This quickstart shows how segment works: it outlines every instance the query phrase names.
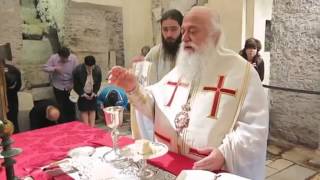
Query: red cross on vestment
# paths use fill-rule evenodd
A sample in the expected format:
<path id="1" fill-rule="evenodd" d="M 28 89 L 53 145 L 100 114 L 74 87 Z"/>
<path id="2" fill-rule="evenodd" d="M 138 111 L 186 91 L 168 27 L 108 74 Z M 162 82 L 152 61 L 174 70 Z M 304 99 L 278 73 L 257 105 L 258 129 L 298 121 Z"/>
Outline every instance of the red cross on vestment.
<path id="1" fill-rule="evenodd" d="M 173 100 L 176 92 L 178 88 L 178 86 L 182 86 L 187 87 L 188 85 L 188 83 L 183 83 L 181 82 L 181 78 L 177 81 L 179 82 L 174 82 L 168 81 L 167 83 L 168 85 L 172 85 L 175 86 L 173 93 L 169 101 L 166 106 L 169 106 L 170 107 Z"/>
<path id="2" fill-rule="evenodd" d="M 225 76 L 219 76 L 218 82 L 218 86 L 216 87 L 204 87 L 203 90 L 212 91 L 216 91 L 213 99 L 213 103 L 210 116 L 208 117 L 215 118 L 216 118 L 217 112 L 219 106 L 219 102 L 221 97 L 221 93 L 230 95 L 234 96 L 236 94 L 236 90 L 229 89 L 223 88 L 224 80 L 225 80 Z"/>

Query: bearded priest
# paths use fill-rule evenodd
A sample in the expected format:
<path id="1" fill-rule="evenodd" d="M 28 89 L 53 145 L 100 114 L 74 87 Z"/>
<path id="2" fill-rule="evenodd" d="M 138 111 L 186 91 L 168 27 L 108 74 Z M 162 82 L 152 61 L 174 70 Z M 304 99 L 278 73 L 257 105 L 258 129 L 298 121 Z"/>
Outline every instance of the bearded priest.
<path id="1" fill-rule="evenodd" d="M 222 32 L 218 13 L 206 7 L 193 7 L 185 16 L 182 26 L 182 43 L 178 55 L 176 67 L 157 83 L 144 89 L 138 84 L 134 75 L 126 69 L 119 67 L 115 67 L 110 71 L 109 82 L 121 87 L 127 91 L 130 101 L 135 107 L 138 114 L 143 113 L 145 120 L 154 122 L 154 137 L 156 141 L 166 144 L 170 150 L 197 160 L 194 165 L 193 169 L 218 170 L 223 169 L 234 174 L 256 180 L 264 179 L 264 165 L 266 156 L 269 116 L 267 98 L 258 75 L 253 67 L 236 53 L 222 47 Z"/>

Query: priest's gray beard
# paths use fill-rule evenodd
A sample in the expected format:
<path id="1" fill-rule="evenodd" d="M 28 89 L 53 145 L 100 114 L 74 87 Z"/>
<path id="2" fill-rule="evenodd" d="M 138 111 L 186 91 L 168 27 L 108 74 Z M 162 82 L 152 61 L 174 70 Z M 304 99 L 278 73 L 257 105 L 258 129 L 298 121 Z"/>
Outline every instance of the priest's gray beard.
<path id="1" fill-rule="evenodd" d="M 195 52 L 191 53 L 186 51 L 183 47 L 184 47 L 184 42 L 182 42 L 178 53 L 176 68 L 177 68 L 177 72 L 183 76 L 187 81 L 190 81 L 195 80 L 201 78 L 200 76 L 202 71 L 206 66 L 207 62 L 211 59 L 212 59 L 213 55 L 216 50 L 215 46 L 213 42 L 208 42 L 201 48 L 197 47 L 194 45 L 191 46 L 195 47 Z"/>

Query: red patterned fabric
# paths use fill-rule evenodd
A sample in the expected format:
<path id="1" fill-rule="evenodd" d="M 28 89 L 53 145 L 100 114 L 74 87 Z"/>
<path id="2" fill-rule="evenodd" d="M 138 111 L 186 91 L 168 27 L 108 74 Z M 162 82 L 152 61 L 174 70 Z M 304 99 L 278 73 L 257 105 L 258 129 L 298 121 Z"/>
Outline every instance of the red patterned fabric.
<path id="1" fill-rule="evenodd" d="M 158 158 L 153 159 L 148 161 L 148 163 L 167 171 L 177 176 L 182 170 L 187 169 L 192 169 L 193 165 L 193 164 L 195 161 L 186 157 L 172 152 L 168 152 L 167 154 Z"/>
<path id="2" fill-rule="evenodd" d="M 30 169 L 43 166 L 55 161 L 60 160 L 66 157 L 67 152 L 71 149 L 82 146 L 91 146 L 96 147 L 104 145 L 108 147 L 112 145 L 111 137 L 109 133 L 97 128 L 92 128 L 80 122 L 74 121 L 75 122 L 68 123 L 35 130 L 16 134 L 11 137 L 14 142 L 12 146 L 22 148 L 22 153 L 15 157 L 17 162 L 14 166 L 16 176 L 23 177 L 30 174 Z M 148 161 L 152 164 L 170 172 L 176 175 L 178 175 L 182 169 L 191 169 L 194 161 L 188 158 L 169 152 L 169 153 L 161 157 Z M 49 179 L 53 179 L 44 173 L 39 170 L 32 170 L 31 175 L 36 179 L 42 180 Z M 131 139 L 126 137 L 120 137 L 119 144 L 120 147 L 135 142 Z M 5 179 L 5 167 L 0 167 L 0 179 Z M 60 176 L 53 178 L 56 179 L 71 179 L 67 176 Z"/>
<path id="3" fill-rule="evenodd" d="M 219 108 L 219 104 L 220 100 L 222 94 L 226 94 L 228 95 L 235 96 L 236 92 L 237 92 L 236 90 L 223 88 L 224 80 L 225 80 L 225 76 L 219 76 L 218 85 L 217 87 L 204 87 L 203 90 L 212 91 L 216 91 L 214 96 L 213 103 L 210 116 L 212 118 L 216 118 L 217 112 Z"/>

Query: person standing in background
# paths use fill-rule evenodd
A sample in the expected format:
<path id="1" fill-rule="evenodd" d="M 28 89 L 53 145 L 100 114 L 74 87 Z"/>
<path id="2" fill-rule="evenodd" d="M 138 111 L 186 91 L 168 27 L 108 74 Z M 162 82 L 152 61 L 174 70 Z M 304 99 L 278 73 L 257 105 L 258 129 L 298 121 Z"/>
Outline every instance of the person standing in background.
<path id="1" fill-rule="evenodd" d="M 73 72 L 74 90 L 79 96 L 78 102 L 78 106 L 80 113 L 80 120 L 86 124 L 94 128 L 96 115 L 97 105 L 97 94 L 100 88 L 102 79 L 102 75 L 100 67 L 96 63 L 96 59 L 92 56 L 86 56 L 84 59 L 84 63 L 79 65 L 75 68 Z"/>
<path id="2" fill-rule="evenodd" d="M 132 60 L 131 60 L 133 65 L 138 62 L 144 61 L 145 56 L 147 55 L 150 50 L 150 47 L 148 46 L 143 46 L 141 49 L 141 53 L 138 55 L 132 58 Z"/>
<path id="3" fill-rule="evenodd" d="M 150 84 L 148 76 L 149 76 L 150 71 L 152 64 L 151 62 L 145 60 L 145 56 L 147 55 L 150 50 L 150 47 L 148 46 L 143 46 L 141 50 L 141 54 L 132 58 L 132 69 L 134 73 L 137 77 L 140 84 L 144 86 L 146 86 Z"/>
<path id="4" fill-rule="evenodd" d="M 175 9 L 172 9 L 165 12 L 162 16 L 160 20 L 161 28 L 161 39 L 162 39 L 161 43 L 151 48 L 150 52 L 146 55 L 145 60 L 151 62 L 152 64 L 150 75 L 148 75 L 149 81 L 151 85 L 157 82 L 172 69 L 174 68 L 176 62 L 176 58 L 180 43 L 181 43 L 181 27 L 183 19 L 181 12 Z"/>
<path id="5" fill-rule="evenodd" d="M 263 81 L 264 77 L 264 62 L 259 53 L 259 52 L 261 49 L 261 43 L 258 39 L 252 38 L 250 38 L 246 40 L 244 49 L 241 50 L 239 54 L 254 66 L 254 67 L 258 73 L 261 81 Z"/>
<path id="6" fill-rule="evenodd" d="M 175 67 L 177 55 L 181 41 L 182 36 L 181 31 L 181 27 L 183 19 L 183 16 L 181 12 L 175 9 L 171 9 L 163 13 L 160 20 L 161 30 L 161 43 L 151 48 L 149 52 L 145 57 L 145 61 L 144 65 L 138 68 L 138 64 L 133 71 L 137 77 L 139 82 L 142 86 L 146 86 L 154 84 L 160 80 L 170 71 Z M 142 117 L 136 117 L 134 107 L 131 107 L 131 120 L 132 136 L 137 139 L 142 137 L 151 140 L 153 139 L 153 123 L 146 121 L 141 121 Z"/>
<path id="7" fill-rule="evenodd" d="M 50 57 L 47 63 L 43 68 L 44 71 L 50 74 L 51 81 L 56 100 L 62 111 L 62 122 L 69 122 L 75 120 L 75 104 L 69 100 L 70 92 L 73 87 L 73 79 L 72 72 L 77 65 L 78 61 L 77 57 L 73 54 L 71 54 L 69 49 L 63 46 L 58 52 Z"/>
<path id="8" fill-rule="evenodd" d="M 6 83 L 7 89 L 7 97 L 8 107 L 7 118 L 12 122 L 15 127 L 14 129 L 14 133 L 18 133 L 20 130 L 19 131 L 18 116 L 19 107 L 18 96 L 18 91 L 20 90 L 21 86 L 21 73 L 18 68 L 17 68 L 14 66 L 9 64 L 5 64 L 5 70 L 4 68 L 5 74 Z"/>

